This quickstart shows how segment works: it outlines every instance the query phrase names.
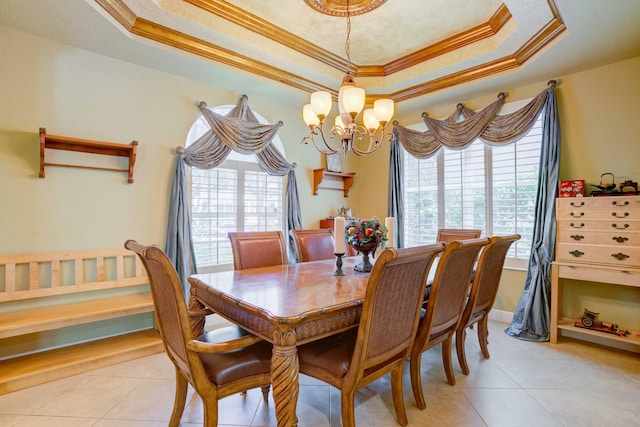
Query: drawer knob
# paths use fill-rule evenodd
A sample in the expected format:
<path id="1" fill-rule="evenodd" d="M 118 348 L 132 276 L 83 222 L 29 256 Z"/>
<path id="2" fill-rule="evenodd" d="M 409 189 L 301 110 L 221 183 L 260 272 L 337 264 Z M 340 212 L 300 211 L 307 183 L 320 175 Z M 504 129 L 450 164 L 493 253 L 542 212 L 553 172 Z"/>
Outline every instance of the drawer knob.
<path id="1" fill-rule="evenodd" d="M 616 236 L 611 239 L 619 243 L 623 243 L 629 240 L 628 238 L 620 236 Z"/>
<path id="2" fill-rule="evenodd" d="M 616 259 L 621 261 L 626 259 L 630 257 L 629 256 L 622 253 L 619 253 L 615 254 L 611 254 L 612 257 L 616 258 Z"/>
<path id="3" fill-rule="evenodd" d="M 613 216 L 617 218 L 623 218 L 628 216 L 629 214 L 628 212 L 624 212 L 624 214 L 623 215 L 619 215 L 615 212 L 613 212 L 612 215 Z"/>
<path id="4" fill-rule="evenodd" d="M 575 257 L 579 257 L 585 254 L 582 252 L 578 250 L 573 250 L 575 251 L 568 252 Z M 614 256 L 613 254 L 612 256 Z"/>
<path id="5" fill-rule="evenodd" d="M 576 207 L 580 207 L 584 206 L 585 203 L 582 201 L 578 204 L 579 203 L 570 202 L 570 205 Z"/>
<path id="6" fill-rule="evenodd" d="M 625 206 L 629 204 L 629 201 L 625 201 L 622 203 L 618 204 L 618 202 L 614 200 L 613 202 L 612 200 L 612 205 L 617 206 L 621 205 Z"/>
<path id="7" fill-rule="evenodd" d="M 584 236 L 580 235 L 571 235 L 570 237 L 575 240 L 578 241 L 584 239 Z"/>
<path id="8" fill-rule="evenodd" d="M 572 212 L 571 211 L 570 216 L 575 217 L 580 217 L 584 216 L 584 212 L 580 212 L 576 214 L 577 213 Z"/>
<path id="9" fill-rule="evenodd" d="M 618 224 L 614 224 L 616 223 L 612 224 L 612 227 L 618 229 L 625 229 L 629 227 L 629 224 L 625 224 L 622 226 L 618 226 Z"/>
<path id="10" fill-rule="evenodd" d="M 570 226 L 574 228 L 580 228 L 584 227 L 584 223 L 580 223 L 578 226 L 578 224 L 570 223 Z M 615 225 L 614 226 L 615 228 Z"/>

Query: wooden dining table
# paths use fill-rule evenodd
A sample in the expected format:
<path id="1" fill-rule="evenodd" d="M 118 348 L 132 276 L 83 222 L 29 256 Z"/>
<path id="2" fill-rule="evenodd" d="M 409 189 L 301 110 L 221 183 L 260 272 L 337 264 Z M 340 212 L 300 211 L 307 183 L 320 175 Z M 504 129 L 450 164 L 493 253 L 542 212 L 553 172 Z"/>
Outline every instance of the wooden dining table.
<path id="1" fill-rule="evenodd" d="M 299 370 L 297 346 L 356 327 L 359 322 L 369 274 L 354 271 L 353 267 L 361 261 L 361 257 L 350 257 L 343 260 L 344 276 L 334 276 L 335 260 L 328 260 L 195 275 L 191 276 L 190 306 L 192 310 L 209 308 L 223 317 L 273 344 L 271 371 L 273 396 L 278 427 L 297 426 L 297 418 L 295 412 L 299 388 L 298 378 Z M 201 334 L 204 322 L 194 323 L 195 334 Z"/>

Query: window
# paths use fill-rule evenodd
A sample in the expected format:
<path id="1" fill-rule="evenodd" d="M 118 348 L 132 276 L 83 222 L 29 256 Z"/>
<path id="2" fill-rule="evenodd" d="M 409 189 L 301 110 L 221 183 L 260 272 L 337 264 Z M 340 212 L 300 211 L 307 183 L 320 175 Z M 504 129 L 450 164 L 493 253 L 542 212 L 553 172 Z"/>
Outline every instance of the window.
<path id="1" fill-rule="evenodd" d="M 255 155 L 243 155 L 232 151 L 224 162 L 216 168 L 208 170 L 190 168 L 191 176 L 191 225 L 197 267 L 207 267 L 233 264 L 233 258 L 227 233 L 233 231 L 262 231 L 283 229 L 283 177 L 268 175 L 259 168 Z M 209 129 L 208 123 L 200 116 L 190 129 L 186 142 L 187 146 L 195 141 Z M 225 115 L 234 106 L 224 106 L 211 109 L 218 114 Z M 284 153 L 280 139 L 277 136 L 274 142 L 279 150 Z M 254 112 L 261 123 L 267 123 L 262 117 Z"/>
<path id="2" fill-rule="evenodd" d="M 481 141 L 476 141 L 463 150 L 454 151 L 443 147 L 432 158 L 419 160 L 404 152 L 404 223 L 405 246 L 417 246 L 435 241 L 438 228 L 463 228 L 482 229 L 485 235 L 504 235 L 518 233 L 523 237 L 512 246 L 508 255 L 511 266 L 525 266 L 528 259 L 532 240 L 542 133 L 542 121 L 540 116 L 534 126 L 526 136 L 515 143 L 501 146 L 485 144 Z"/>

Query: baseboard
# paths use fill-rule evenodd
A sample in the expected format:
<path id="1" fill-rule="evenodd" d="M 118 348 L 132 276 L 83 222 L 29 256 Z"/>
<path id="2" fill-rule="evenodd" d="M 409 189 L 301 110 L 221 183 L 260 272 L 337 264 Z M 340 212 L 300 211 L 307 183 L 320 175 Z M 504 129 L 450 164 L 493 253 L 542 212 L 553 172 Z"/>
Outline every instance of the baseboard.
<path id="1" fill-rule="evenodd" d="M 489 313 L 489 319 L 495 321 L 503 323 L 511 323 L 513 316 L 513 312 L 504 311 L 502 310 L 492 309 Z"/>

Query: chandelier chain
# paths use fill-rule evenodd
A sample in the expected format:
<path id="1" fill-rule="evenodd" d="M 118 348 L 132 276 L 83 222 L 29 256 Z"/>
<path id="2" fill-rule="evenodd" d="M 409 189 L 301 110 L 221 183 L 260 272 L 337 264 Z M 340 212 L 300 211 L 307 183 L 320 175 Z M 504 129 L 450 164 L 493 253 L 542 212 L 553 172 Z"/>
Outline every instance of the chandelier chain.
<path id="1" fill-rule="evenodd" d="M 387 132 L 387 125 L 393 116 L 394 102 L 390 99 L 379 99 L 374 102 L 373 108 L 364 110 L 363 119 L 364 126 L 356 123 L 355 119 L 362 110 L 366 100 L 365 90 L 356 86 L 352 72 L 352 65 L 350 51 L 351 17 L 350 0 L 346 0 L 346 38 L 344 47 L 346 56 L 346 72 L 338 93 L 339 113 L 335 118 L 335 123 L 326 134 L 323 128 L 324 120 L 331 111 L 332 95 L 327 91 L 316 91 L 311 96 L 311 102 L 303 107 L 303 119 L 310 129 L 310 135 L 303 137 L 302 144 L 312 143 L 319 152 L 329 156 L 343 150 L 345 158 L 349 150 L 359 157 L 372 153 L 381 147 L 384 141 L 392 139 L 392 132 Z M 339 142 L 338 146 L 329 142 L 326 137 L 330 139 L 338 138 Z M 368 138 L 368 147 L 365 145 Z"/>
<path id="2" fill-rule="evenodd" d="M 345 51 L 347 58 L 347 69 L 346 71 L 348 75 L 351 71 L 351 67 L 352 63 L 351 64 L 350 47 L 350 41 L 351 25 L 349 5 L 349 0 L 347 0 L 346 3 L 347 28 L 346 35 L 345 47 Z"/>

